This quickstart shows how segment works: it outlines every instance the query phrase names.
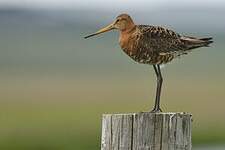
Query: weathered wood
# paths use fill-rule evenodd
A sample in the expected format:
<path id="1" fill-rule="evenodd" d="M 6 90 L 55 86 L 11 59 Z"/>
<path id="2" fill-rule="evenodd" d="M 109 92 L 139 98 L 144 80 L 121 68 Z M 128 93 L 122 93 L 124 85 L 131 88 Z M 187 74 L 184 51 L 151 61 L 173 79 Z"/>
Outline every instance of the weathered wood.
<path id="1" fill-rule="evenodd" d="M 146 113 L 122 114 L 107 114 L 103 115 L 102 125 L 102 129 L 101 150 L 191 150 L 191 114 L 183 113 L 150 113 L 144 112 Z"/>

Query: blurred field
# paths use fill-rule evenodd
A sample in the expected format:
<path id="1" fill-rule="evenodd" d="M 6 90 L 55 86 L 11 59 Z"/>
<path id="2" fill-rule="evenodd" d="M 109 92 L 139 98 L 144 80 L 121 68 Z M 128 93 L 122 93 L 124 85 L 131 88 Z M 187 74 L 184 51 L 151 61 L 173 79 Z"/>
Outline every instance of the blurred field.
<path id="1" fill-rule="evenodd" d="M 1 81 L 1 115 L 0 119 L 1 125 L 1 147 L 17 147 L 22 149 L 26 148 L 39 149 L 39 145 L 44 149 L 59 149 L 72 147 L 85 149 L 85 147 L 90 148 L 99 144 L 101 113 L 124 112 L 137 112 L 150 109 L 153 103 L 154 82 L 149 79 L 138 76 L 129 78 L 122 76 L 118 78 L 113 77 L 90 80 L 84 77 L 77 80 L 71 77 L 66 76 L 66 78 L 54 77 L 50 79 L 45 77 L 32 79 L 21 77 L 19 79 L 8 81 Z M 225 123 L 223 106 L 225 101 L 219 99 L 224 96 L 224 92 L 219 90 L 223 86 L 206 80 L 194 81 L 200 83 L 193 88 L 193 81 L 187 80 L 179 79 L 182 83 L 177 83 L 175 79 L 167 77 L 168 81 L 166 81 L 162 99 L 163 109 L 167 111 L 187 111 L 193 113 L 194 118 L 193 127 L 193 140 L 194 144 L 205 143 L 223 143 L 225 138 L 224 127 Z M 88 136 L 91 142 L 82 144 Z M 211 94 L 203 94 L 209 92 Z"/>
<path id="2" fill-rule="evenodd" d="M 155 88 L 155 77 L 151 66 L 138 65 L 123 54 L 117 43 L 117 33 L 105 34 L 106 36 L 84 41 L 83 36 L 88 33 L 94 31 L 105 22 L 89 24 L 81 21 L 73 21 L 78 15 L 74 14 L 75 18 L 63 21 L 59 19 L 67 17 L 46 18 L 38 15 L 33 21 L 29 17 L 30 12 L 17 12 L 10 17 L 5 11 L 0 13 L 0 17 L 6 20 L 0 23 L 0 37 L 0 116 L 0 149 L 5 150 L 40 150 L 47 150 L 51 149 L 58 150 L 86 150 L 90 149 L 95 150 L 99 149 L 100 145 L 101 121 L 101 113 L 118 113 L 147 111 L 153 107 Z M 174 111 L 191 112 L 194 118 L 193 127 L 193 145 L 225 144 L 225 114 L 224 105 L 225 89 L 224 46 L 225 34 L 220 32 L 220 27 L 197 30 L 201 27 L 193 20 L 193 26 L 178 24 L 174 23 L 175 27 L 186 32 L 193 31 L 192 35 L 206 36 L 213 35 L 215 42 L 211 48 L 205 48 L 199 49 L 189 55 L 177 60 L 163 68 L 164 83 L 162 99 L 162 107 L 164 111 Z"/>

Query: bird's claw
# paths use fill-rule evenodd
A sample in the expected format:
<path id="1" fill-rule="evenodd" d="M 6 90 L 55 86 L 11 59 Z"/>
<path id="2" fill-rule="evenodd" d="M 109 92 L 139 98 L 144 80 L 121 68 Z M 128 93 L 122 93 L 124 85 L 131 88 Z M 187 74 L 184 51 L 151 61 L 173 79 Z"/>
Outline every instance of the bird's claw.
<path id="1" fill-rule="evenodd" d="M 161 108 L 154 108 L 154 109 L 149 112 L 151 113 L 158 113 L 162 112 Z"/>

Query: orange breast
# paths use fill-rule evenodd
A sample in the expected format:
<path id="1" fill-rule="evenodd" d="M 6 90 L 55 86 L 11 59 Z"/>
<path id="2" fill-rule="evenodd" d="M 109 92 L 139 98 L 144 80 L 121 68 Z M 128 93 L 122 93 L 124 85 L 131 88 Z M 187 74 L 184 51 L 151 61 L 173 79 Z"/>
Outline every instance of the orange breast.
<path id="1" fill-rule="evenodd" d="M 135 44 L 135 40 L 133 39 L 131 34 L 122 33 L 120 34 L 119 43 L 120 45 L 123 50 L 127 55 L 132 56 L 130 55 L 135 55 L 137 50 L 136 51 Z"/>

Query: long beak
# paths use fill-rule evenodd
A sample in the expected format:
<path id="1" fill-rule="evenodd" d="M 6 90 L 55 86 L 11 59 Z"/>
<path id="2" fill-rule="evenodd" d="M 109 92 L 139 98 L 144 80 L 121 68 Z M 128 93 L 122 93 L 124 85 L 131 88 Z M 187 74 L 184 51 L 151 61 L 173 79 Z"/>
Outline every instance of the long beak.
<path id="1" fill-rule="evenodd" d="M 103 33 L 109 31 L 113 29 L 115 29 L 114 24 L 114 23 L 111 24 L 105 27 L 94 33 L 84 37 L 86 39 L 93 36 Z"/>

